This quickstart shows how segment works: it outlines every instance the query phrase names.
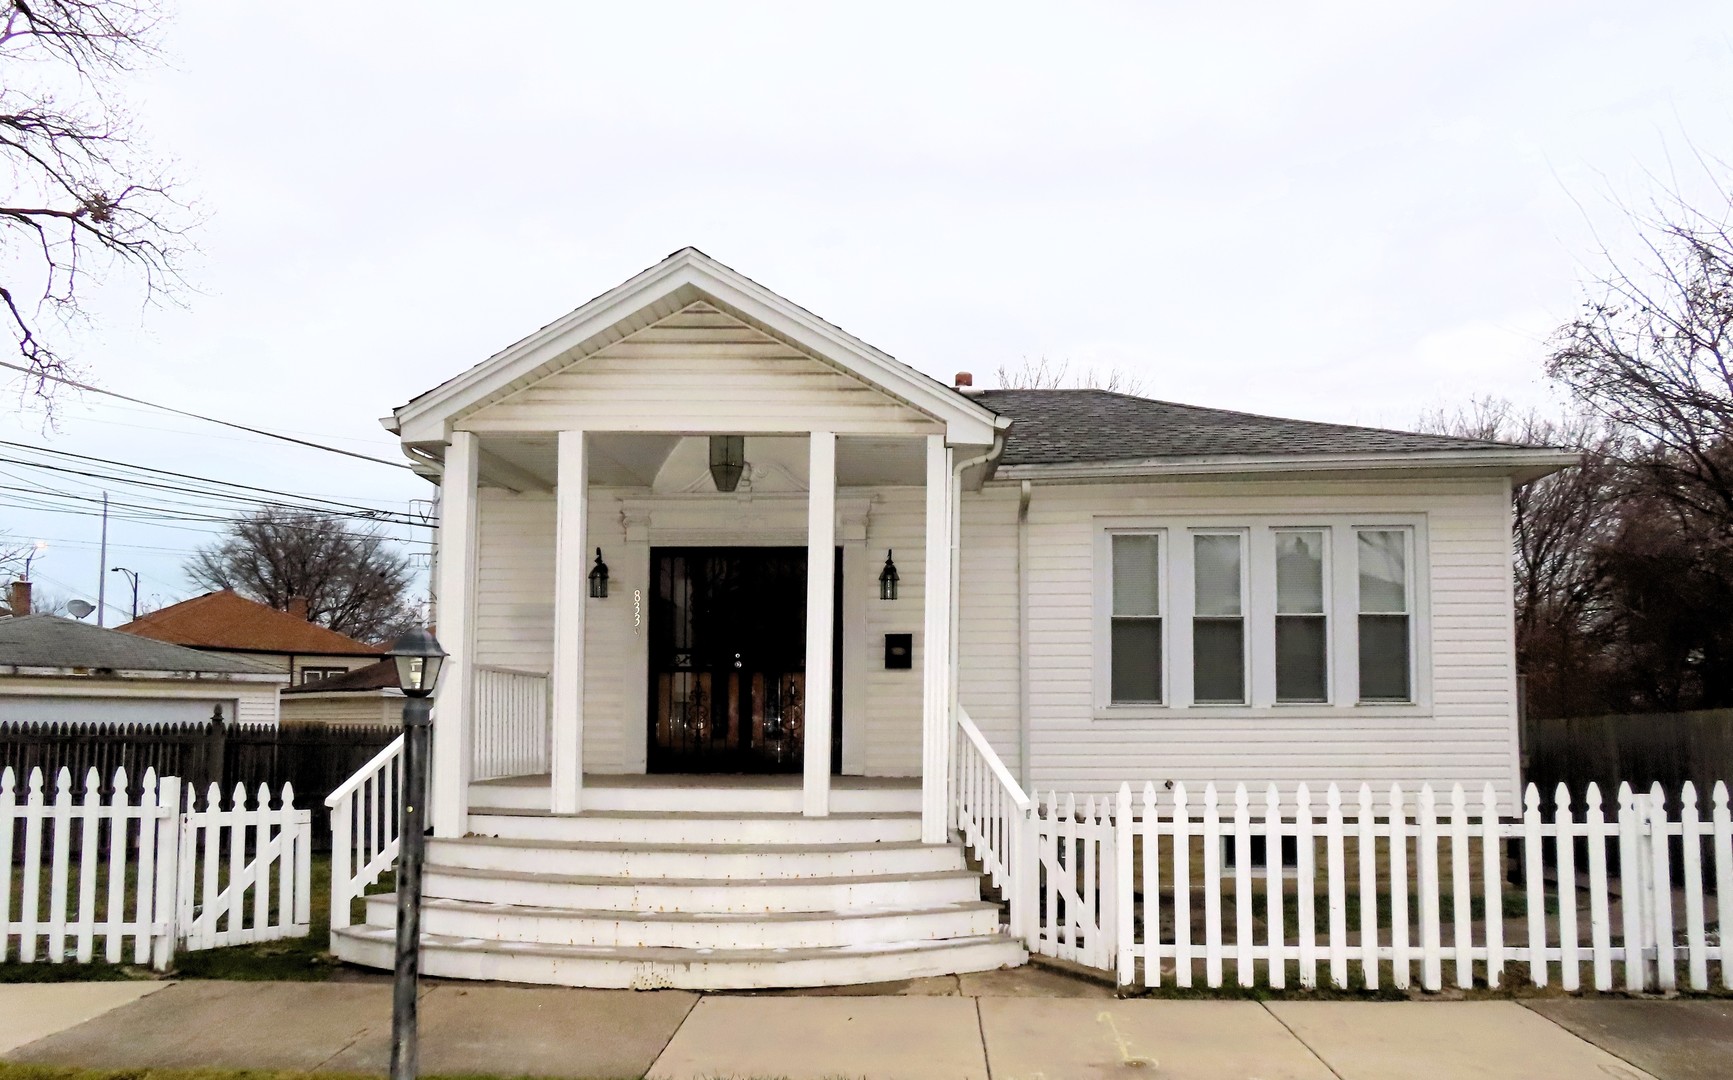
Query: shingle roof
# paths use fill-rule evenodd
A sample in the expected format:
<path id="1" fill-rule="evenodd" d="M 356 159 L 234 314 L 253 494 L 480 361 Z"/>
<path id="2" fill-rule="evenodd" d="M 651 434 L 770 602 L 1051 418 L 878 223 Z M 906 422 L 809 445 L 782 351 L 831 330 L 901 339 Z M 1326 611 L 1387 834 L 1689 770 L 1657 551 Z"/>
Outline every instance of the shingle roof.
<path id="1" fill-rule="evenodd" d="M 338 655 L 380 655 L 384 647 L 369 645 L 291 614 L 243 597 L 229 589 L 199 596 L 148 614 L 118 628 L 122 632 L 196 648 L 277 653 Z"/>
<path id="2" fill-rule="evenodd" d="M 261 662 L 242 657 L 213 654 L 44 614 L 37 614 L 0 619 L 0 666 L 255 675 L 282 674 Z"/>
<path id="3" fill-rule="evenodd" d="M 399 683 L 395 662 L 389 658 L 347 672 L 341 675 L 284 689 L 284 694 L 296 694 L 338 692 L 361 692 L 397 688 Z"/>
<path id="4" fill-rule="evenodd" d="M 1532 449 L 1516 444 L 1271 417 L 1160 401 L 1097 389 L 1015 389 L 978 391 L 974 398 L 995 412 L 1012 419 L 1000 464 L 1007 466 L 1120 462 L 1182 457 L 1349 454 L 1430 451 Z"/>

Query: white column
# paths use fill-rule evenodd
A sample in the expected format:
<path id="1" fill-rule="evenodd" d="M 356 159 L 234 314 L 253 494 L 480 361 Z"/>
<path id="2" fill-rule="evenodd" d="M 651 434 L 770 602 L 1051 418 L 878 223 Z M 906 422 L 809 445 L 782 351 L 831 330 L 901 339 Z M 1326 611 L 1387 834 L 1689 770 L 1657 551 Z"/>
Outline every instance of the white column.
<path id="1" fill-rule="evenodd" d="M 430 775 L 430 820 L 437 837 L 458 837 L 467 833 L 468 789 L 471 770 L 474 683 L 473 672 L 474 607 L 476 594 L 478 437 L 471 432 L 454 431 L 445 455 L 440 496 L 440 527 L 437 545 L 435 634 L 449 655 L 437 690 Z"/>
<path id="2" fill-rule="evenodd" d="M 836 435 L 830 432 L 812 432 L 810 436 L 809 477 L 806 655 L 804 684 L 803 809 L 806 816 L 828 816 L 831 773 L 836 510 L 835 495 Z"/>
<path id="3" fill-rule="evenodd" d="M 584 431 L 561 431 L 558 436 L 556 499 L 556 522 L 551 739 L 552 813 L 575 814 L 581 807 L 583 770 L 583 713 L 585 606 L 588 601 L 588 576 L 591 565 L 587 534 L 587 449 Z"/>
<path id="4" fill-rule="evenodd" d="M 950 693 L 951 579 L 951 510 L 952 450 L 946 446 L 944 437 L 935 435 L 927 438 L 926 475 L 924 616 L 921 658 L 923 685 L 922 841 L 926 843 L 945 843 L 948 839 L 950 743 L 951 737 Z"/>

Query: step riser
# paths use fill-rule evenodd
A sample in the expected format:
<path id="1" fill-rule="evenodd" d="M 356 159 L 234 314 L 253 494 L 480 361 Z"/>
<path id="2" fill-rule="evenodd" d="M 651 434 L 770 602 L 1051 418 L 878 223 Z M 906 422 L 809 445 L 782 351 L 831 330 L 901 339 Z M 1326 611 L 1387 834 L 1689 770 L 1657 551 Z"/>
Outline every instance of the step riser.
<path id="1" fill-rule="evenodd" d="M 609 787 L 586 787 L 581 800 L 585 809 L 595 811 L 717 813 L 801 813 L 803 806 L 802 793 L 798 788 L 758 789 L 719 788 L 673 789 Z M 854 790 L 835 789 L 831 793 L 831 810 L 836 813 L 919 813 L 921 792 L 916 788 Z M 547 810 L 550 804 L 549 788 L 482 784 L 470 788 L 470 809 L 477 812 L 492 809 Z"/>
<path id="2" fill-rule="evenodd" d="M 763 912 L 834 911 L 871 907 L 916 908 L 980 899 L 978 878 L 966 872 L 933 879 L 825 883 L 783 882 L 734 882 L 700 885 L 666 885 L 653 882 L 622 882 L 618 884 L 580 884 L 549 879 L 496 879 L 443 873 L 443 867 L 430 865 L 425 870 L 424 895 L 429 897 L 583 910 L 752 913 Z"/>
<path id="3" fill-rule="evenodd" d="M 997 932 L 999 922 L 998 910 L 988 907 L 854 918 L 817 917 L 798 921 L 665 922 L 449 909 L 429 905 L 423 909 L 423 926 L 426 933 L 491 941 L 508 941 L 621 948 L 656 947 L 699 949 L 810 949 L 976 936 Z M 380 926 L 392 926 L 395 912 L 391 897 L 368 901 L 368 922 Z"/>
<path id="4" fill-rule="evenodd" d="M 801 850 L 725 853 L 665 852 L 629 849 L 594 851 L 443 842 L 435 840 L 429 845 L 429 859 L 441 865 L 522 872 L 641 879 L 790 879 L 868 875 L 914 874 L 965 869 L 961 850 L 947 846 L 830 852 Z"/>
<path id="5" fill-rule="evenodd" d="M 763 820 L 721 817 L 614 818 L 581 816 L 526 816 L 471 814 L 468 829 L 474 835 L 526 839 L 600 842 L 604 843 L 796 845 L 912 842 L 920 840 L 920 823 L 918 817 L 814 818 L 786 818 Z"/>
<path id="6" fill-rule="evenodd" d="M 960 944 L 956 946 L 880 956 L 830 956 L 784 961 L 735 962 L 694 960 L 674 962 L 547 956 L 520 953 L 461 950 L 434 945 L 423 946 L 420 970 L 428 976 L 478 980 L 502 980 L 537 984 L 629 989 L 674 988 L 704 990 L 849 985 L 988 970 L 1023 963 L 1027 956 L 1015 942 L 1008 939 L 998 942 Z M 388 941 L 362 941 L 341 932 L 333 935 L 333 950 L 341 960 L 389 969 L 394 959 Z"/>

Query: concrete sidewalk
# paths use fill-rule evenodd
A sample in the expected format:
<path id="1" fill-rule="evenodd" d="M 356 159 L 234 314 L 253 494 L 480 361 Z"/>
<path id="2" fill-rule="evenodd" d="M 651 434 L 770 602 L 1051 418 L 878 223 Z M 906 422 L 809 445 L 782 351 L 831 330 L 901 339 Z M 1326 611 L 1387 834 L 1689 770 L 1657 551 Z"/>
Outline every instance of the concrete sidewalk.
<path id="1" fill-rule="evenodd" d="M 1100 987 L 1005 973 L 998 977 L 903 987 L 901 995 L 700 995 L 684 992 L 595 991 L 464 983 L 432 983 L 422 994 L 423 1073 L 676 1080 L 759 1077 L 936 1080 L 1077 1080 L 1134 1075 L 1201 1080 L 1379 1080 L 1511 1077 L 1523 1080 L 1692 1080 L 1733 1075 L 1733 1002 L 1572 999 L 1391 1003 L 1304 1001 L 1115 1000 Z M 0 1035 L 6 1060 L 104 1068 L 216 1067 L 383 1073 L 388 1060 L 389 986 L 382 983 L 245 983 L 0 985 Z"/>

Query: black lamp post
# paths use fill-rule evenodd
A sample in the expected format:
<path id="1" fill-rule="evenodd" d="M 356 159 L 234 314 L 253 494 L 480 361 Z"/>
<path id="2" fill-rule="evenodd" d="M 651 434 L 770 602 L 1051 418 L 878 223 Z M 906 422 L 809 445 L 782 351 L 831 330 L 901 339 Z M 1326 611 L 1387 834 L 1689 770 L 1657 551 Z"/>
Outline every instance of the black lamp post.
<path id="1" fill-rule="evenodd" d="M 399 685 L 407 698 L 403 713 L 404 737 L 399 833 L 399 853 L 396 884 L 397 922 L 390 1077 L 394 1080 L 415 1080 L 418 1070 L 417 1000 L 420 938 L 419 930 L 425 837 L 427 773 L 432 706 L 431 698 L 446 654 L 432 634 L 417 627 L 399 637 L 388 652 L 396 664 Z"/>
<path id="2" fill-rule="evenodd" d="M 132 593 L 131 618 L 136 622 L 138 614 L 139 575 L 136 571 L 122 567 L 113 567 L 110 572 L 120 572 L 130 581 Z"/>

